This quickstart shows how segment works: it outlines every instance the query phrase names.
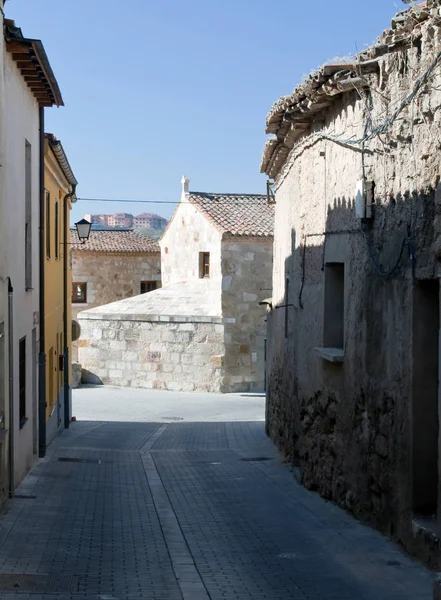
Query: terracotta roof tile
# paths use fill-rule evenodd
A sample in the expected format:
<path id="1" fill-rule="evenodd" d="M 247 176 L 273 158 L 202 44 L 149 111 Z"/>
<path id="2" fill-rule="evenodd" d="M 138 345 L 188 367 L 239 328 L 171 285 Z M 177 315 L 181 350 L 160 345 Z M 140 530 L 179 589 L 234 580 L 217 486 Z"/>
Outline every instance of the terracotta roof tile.
<path id="1" fill-rule="evenodd" d="M 115 230 L 91 230 L 89 240 L 83 244 L 78 242 L 77 232 L 71 229 L 71 239 L 72 249 L 76 251 L 88 251 L 108 253 L 160 253 L 160 248 L 158 243 L 150 238 L 132 230 L 121 231 Z"/>
<path id="2" fill-rule="evenodd" d="M 273 236 L 274 228 L 274 206 L 269 204 L 266 195 L 248 194 L 220 194 L 197 192 L 189 192 L 188 200 L 207 216 L 216 227 L 225 233 L 238 236 L 257 236 L 268 237 Z"/>

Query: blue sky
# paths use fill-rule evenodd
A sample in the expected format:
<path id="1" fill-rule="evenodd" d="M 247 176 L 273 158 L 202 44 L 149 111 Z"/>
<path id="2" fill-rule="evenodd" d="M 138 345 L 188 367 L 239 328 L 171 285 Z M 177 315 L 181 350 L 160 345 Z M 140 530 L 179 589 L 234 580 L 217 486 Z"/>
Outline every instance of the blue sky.
<path id="1" fill-rule="evenodd" d="M 6 16 L 15 20 L 25 36 L 42 39 L 61 89 L 66 107 L 46 109 L 46 129 L 61 139 L 79 183 L 78 196 L 86 198 L 132 199 L 176 202 L 180 194 L 180 178 L 185 173 L 191 180 L 190 189 L 199 191 L 256 193 L 265 191 L 265 176 L 259 174 L 260 157 L 265 139 L 265 117 L 273 102 L 291 91 L 305 74 L 334 57 L 354 54 L 373 42 L 390 23 L 390 18 L 406 6 L 399 0 L 315 0 L 311 2 L 300 0 L 8 0 L 5 8 Z M 172 204 L 131 204 L 78 202 L 71 217 L 76 220 L 88 212 L 155 212 L 169 218 L 174 208 Z"/>

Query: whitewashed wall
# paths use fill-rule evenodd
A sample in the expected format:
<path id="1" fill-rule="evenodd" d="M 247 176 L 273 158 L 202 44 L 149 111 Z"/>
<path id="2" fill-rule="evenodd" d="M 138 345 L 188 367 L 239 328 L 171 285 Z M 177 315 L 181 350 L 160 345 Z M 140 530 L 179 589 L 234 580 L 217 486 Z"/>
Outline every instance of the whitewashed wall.
<path id="1" fill-rule="evenodd" d="M 2 274 L 11 276 L 14 293 L 14 397 L 15 479 L 17 483 L 23 478 L 32 466 L 37 448 L 36 428 L 37 420 L 37 364 L 38 356 L 39 266 L 38 238 L 39 230 L 39 108 L 35 99 L 26 84 L 20 72 L 3 45 L 4 61 L 4 76 L 2 80 L 5 92 L 3 137 L 6 150 L 1 161 L 3 176 L 2 203 L 5 214 L 0 220 L 1 255 L 0 262 Z M 33 290 L 25 290 L 25 139 L 32 145 L 32 263 L 33 267 L 32 282 Z M 27 361 L 26 384 L 26 415 L 28 420 L 20 430 L 19 425 L 19 340 L 26 335 L 26 355 Z M 37 353 L 33 355 L 33 331 L 34 327 L 34 347 Z"/>

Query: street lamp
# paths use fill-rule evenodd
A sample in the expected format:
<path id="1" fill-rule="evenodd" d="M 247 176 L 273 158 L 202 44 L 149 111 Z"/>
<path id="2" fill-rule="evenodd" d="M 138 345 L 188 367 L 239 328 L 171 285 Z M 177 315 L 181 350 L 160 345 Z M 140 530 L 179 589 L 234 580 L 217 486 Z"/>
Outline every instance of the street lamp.
<path id="1" fill-rule="evenodd" d="M 87 221 L 87 220 L 83 218 L 79 222 L 75 223 L 75 224 L 77 231 L 78 237 L 81 243 L 85 243 L 88 239 L 90 234 L 91 227 L 91 223 Z"/>

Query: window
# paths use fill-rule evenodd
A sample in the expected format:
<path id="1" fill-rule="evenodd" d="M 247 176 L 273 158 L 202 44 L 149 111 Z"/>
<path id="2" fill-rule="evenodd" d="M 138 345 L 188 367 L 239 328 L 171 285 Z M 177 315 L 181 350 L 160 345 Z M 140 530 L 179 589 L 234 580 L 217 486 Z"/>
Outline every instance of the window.
<path id="1" fill-rule="evenodd" d="M 208 278 L 210 275 L 210 253 L 206 252 L 200 252 L 199 255 L 199 274 L 200 278 Z"/>
<path id="2" fill-rule="evenodd" d="M 20 428 L 22 428 L 26 421 L 26 336 L 19 340 L 19 420 Z"/>
<path id="3" fill-rule="evenodd" d="M 72 303 L 87 303 L 87 283 L 79 282 L 72 282 Z"/>
<path id="4" fill-rule="evenodd" d="M 325 267 L 325 296 L 324 319 L 324 348 L 333 348 L 344 349 L 344 263 L 328 263 Z"/>
<path id="5" fill-rule="evenodd" d="M 58 259 L 59 257 L 59 202 L 55 200 L 55 216 L 54 220 L 55 240 L 55 258 Z"/>
<path id="6" fill-rule="evenodd" d="M 149 292 L 155 290 L 157 287 L 157 282 L 155 281 L 141 281 L 140 284 L 140 292 L 141 294 Z"/>
<path id="7" fill-rule="evenodd" d="M 25 213 L 25 286 L 26 290 L 32 289 L 32 162 L 31 145 L 26 139 L 25 141 Z"/>
<path id="8" fill-rule="evenodd" d="M 46 253 L 47 259 L 51 259 L 51 224 L 50 213 L 51 215 L 50 206 L 50 192 L 47 190 L 45 190 L 45 194 L 46 216 Z"/>

